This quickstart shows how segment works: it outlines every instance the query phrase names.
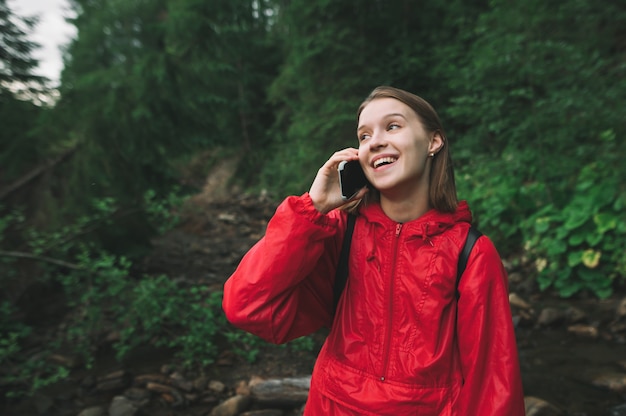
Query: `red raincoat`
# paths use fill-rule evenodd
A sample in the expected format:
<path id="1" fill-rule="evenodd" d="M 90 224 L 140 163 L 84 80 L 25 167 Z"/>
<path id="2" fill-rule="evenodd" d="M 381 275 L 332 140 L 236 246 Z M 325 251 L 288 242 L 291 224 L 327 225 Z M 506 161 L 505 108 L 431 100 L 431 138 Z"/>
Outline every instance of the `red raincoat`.
<path id="1" fill-rule="evenodd" d="M 460 296 L 457 301 L 455 290 L 457 262 L 471 221 L 471 213 L 466 203 L 461 202 L 456 213 L 446 214 L 431 210 L 416 220 L 401 224 L 388 218 L 377 203 L 361 208 L 355 227 L 350 256 L 348 281 L 333 320 L 333 282 L 346 224 L 346 213 L 337 209 L 324 216 L 316 211 L 308 194 L 298 197 L 289 197 L 279 207 L 267 227 L 266 235 L 248 252 L 224 287 L 223 308 L 230 322 L 273 343 L 283 343 L 330 325 L 331 330 L 315 364 L 305 416 L 354 415 L 523 416 L 525 412 L 515 336 L 508 299 L 507 277 L 500 258 L 490 239 L 483 236 L 476 242 L 459 285 Z"/>

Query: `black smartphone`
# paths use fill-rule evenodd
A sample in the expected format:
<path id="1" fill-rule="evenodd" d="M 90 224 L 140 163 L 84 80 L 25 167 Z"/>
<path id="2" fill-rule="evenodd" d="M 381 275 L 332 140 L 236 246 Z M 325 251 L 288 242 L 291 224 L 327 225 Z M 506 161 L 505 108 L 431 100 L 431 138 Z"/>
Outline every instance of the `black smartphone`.
<path id="1" fill-rule="evenodd" d="M 354 160 L 352 161 L 342 161 L 339 165 L 338 169 L 339 173 L 339 179 L 342 197 L 345 200 L 350 200 L 364 187 L 370 185 L 358 160 Z"/>

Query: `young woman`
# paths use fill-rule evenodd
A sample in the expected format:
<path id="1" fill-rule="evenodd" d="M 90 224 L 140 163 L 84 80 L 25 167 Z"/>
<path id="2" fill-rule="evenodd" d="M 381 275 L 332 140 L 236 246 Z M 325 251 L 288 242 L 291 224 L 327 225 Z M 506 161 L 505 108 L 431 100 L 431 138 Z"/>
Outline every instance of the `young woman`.
<path id="1" fill-rule="evenodd" d="M 358 147 L 338 151 L 320 168 L 308 194 L 288 197 L 279 207 L 267 227 L 266 235 L 247 253 L 225 285 L 223 305 L 227 318 L 235 325 L 274 343 L 283 343 L 327 326 L 332 328 L 315 364 L 305 416 L 353 415 L 523 416 L 525 412 L 514 330 L 508 300 L 507 276 L 497 251 L 487 236 L 480 237 L 474 246 L 456 293 L 457 261 L 473 218 L 466 202 L 457 200 L 448 142 L 436 112 L 426 101 L 408 92 L 390 87 L 377 87 L 358 109 Z M 337 169 L 342 160 L 359 160 L 372 186 L 361 190 L 353 200 L 360 200 L 350 254 L 348 283 L 333 315 L 333 282 L 348 216 L 340 192 Z"/>

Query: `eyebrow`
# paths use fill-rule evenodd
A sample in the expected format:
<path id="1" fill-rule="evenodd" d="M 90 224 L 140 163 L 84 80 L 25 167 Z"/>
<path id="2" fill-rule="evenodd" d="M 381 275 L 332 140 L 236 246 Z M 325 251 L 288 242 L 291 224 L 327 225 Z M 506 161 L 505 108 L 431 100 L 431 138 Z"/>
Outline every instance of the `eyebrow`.
<path id="1" fill-rule="evenodd" d="M 407 120 L 406 116 L 404 114 L 400 113 L 391 113 L 382 117 L 381 119 L 384 120 L 395 117 L 400 117 L 404 119 L 405 120 Z M 362 125 L 357 127 L 357 133 L 365 128 L 367 126 Z"/>

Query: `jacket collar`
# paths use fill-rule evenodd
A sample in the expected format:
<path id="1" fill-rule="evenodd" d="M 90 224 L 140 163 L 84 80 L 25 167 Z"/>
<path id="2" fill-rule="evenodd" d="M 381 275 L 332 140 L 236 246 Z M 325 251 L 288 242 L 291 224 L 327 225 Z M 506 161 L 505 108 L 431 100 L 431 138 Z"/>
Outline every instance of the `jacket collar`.
<path id="1" fill-rule="evenodd" d="M 402 227 L 403 233 L 416 235 L 426 240 L 433 236 L 440 234 L 458 223 L 464 222 L 472 224 L 472 215 L 466 200 L 458 202 L 457 210 L 453 213 L 445 213 L 432 209 L 417 219 L 404 223 Z M 364 216 L 368 222 L 381 225 L 383 229 L 395 229 L 398 224 L 387 216 L 382 209 L 379 203 L 373 203 L 360 209 L 360 214 Z"/>

